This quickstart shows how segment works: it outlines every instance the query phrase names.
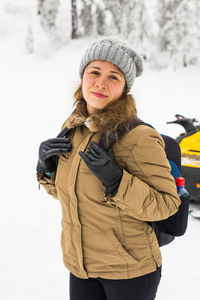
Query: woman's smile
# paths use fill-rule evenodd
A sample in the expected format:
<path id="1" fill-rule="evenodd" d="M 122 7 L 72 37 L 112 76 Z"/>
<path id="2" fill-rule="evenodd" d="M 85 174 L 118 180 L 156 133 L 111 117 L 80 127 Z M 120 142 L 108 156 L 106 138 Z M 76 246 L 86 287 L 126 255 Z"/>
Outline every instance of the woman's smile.
<path id="1" fill-rule="evenodd" d="M 107 98 L 107 96 L 103 94 L 96 92 L 92 92 L 93 95 L 99 98 Z"/>

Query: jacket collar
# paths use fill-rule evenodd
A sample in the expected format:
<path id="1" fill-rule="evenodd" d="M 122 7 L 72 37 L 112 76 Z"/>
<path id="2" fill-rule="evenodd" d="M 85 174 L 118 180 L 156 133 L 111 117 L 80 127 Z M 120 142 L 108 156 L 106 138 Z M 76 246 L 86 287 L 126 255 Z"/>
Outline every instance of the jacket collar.
<path id="1" fill-rule="evenodd" d="M 80 100 L 72 113 L 64 123 L 64 127 L 73 128 L 84 125 L 92 132 L 98 132 L 102 133 L 106 131 L 110 132 L 116 130 L 120 124 L 124 123 L 133 118 L 137 117 L 137 114 L 134 101 L 132 97 L 126 96 L 125 98 L 121 98 L 112 104 L 108 106 L 99 113 L 98 114 L 88 115 L 86 107 L 86 103 L 84 99 Z"/>

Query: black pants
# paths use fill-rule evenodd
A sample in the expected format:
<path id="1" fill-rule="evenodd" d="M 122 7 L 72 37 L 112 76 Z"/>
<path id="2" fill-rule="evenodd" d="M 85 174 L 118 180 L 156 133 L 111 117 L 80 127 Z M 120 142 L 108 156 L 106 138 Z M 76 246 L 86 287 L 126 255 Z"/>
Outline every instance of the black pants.
<path id="1" fill-rule="evenodd" d="M 70 273 L 70 300 L 151 300 L 155 299 L 158 286 L 160 281 L 161 275 L 161 268 L 160 268 L 154 272 L 148 274 L 140 277 L 129 279 L 116 280 L 100 278 L 100 277 L 96 278 L 82 279 L 78 278 Z"/>

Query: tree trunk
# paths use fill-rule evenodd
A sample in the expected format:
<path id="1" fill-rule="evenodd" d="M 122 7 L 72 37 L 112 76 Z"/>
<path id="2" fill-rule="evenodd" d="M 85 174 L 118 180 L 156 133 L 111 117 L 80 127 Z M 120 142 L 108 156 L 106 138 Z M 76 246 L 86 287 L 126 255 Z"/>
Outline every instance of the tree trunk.
<path id="1" fill-rule="evenodd" d="M 78 37 L 78 26 L 77 11 L 76 0 L 71 0 L 71 8 L 72 24 L 71 39 L 77 39 Z"/>
<path id="2" fill-rule="evenodd" d="M 38 0 L 37 3 L 37 13 L 39 16 L 42 12 L 42 10 L 43 4 L 45 0 Z"/>

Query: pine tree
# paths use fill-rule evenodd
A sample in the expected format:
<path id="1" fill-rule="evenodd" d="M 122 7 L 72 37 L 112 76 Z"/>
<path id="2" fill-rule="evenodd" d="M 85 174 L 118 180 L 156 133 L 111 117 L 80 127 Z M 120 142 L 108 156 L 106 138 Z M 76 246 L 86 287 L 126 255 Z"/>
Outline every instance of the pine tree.
<path id="1" fill-rule="evenodd" d="M 39 16 L 42 12 L 43 2 L 46 0 L 38 0 L 37 5 L 37 12 Z"/>
<path id="2" fill-rule="evenodd" d="M 72 25 L 71 38 L 74 39 L 78 38 L 78 26 L 77 11 L 77 5 L 76 0 L 71 0 L 71 11 L 72 21 Z"/>
<path id="3" fill-rule="evenodd" d="M 150 23 L 150 19 L 145 4 L 145 0 L 99 0 L 79 0 L 78 4 L 80 13 L 79 14 L 79 28 L 82 35 L 89 35 L 93 34 L 104 35 L 116 35 L 123 39 L 128 40 L 139 50 L 144 57 L 147 57 L 147 51 L 150 39 L 151 43 L 153 39 L 152 36 L 153 36 Z"/>
<path id="4" fill-rule="evenodd" d="M 127 7 L 127 13 L 128 17 L 127 28 L 128 37 L 129 41 L 133 44 L 144 58 L 147 58 L 150 53 L 149 49 L 150 43 L 154 42 L 154 38 L 153 27 L 151 23 L 151 21 L 145 2 L 145 0 L 134 0 L 129 3 Z"/>
<path id="5" fill-rule="evenodd" d="M 40 16 L 41 24 L 43 28 L 48 29 L 55 27 L 55 22 L 58 10 L 59 2 L 59 0 L 38 0 L 38 13 Z"/>
<path id="6" fill-rule="evenodd" d="M 133 1 L 125 0 L 112 0 L 106 2 L 106 8 L 111 12 L 115 26 L 120 37 L 129 41 L 143 56 L 143 57 L 147 57 L 147 51 L 150 40 L 152 43 L 153 37 L 152 28 L 150 20 L 145 3 L 145 0 L 131 0 Z"/>
<path id="7" fill-rule="evenodd" d="M 123 30 L 123 28 L 122 23 L 123 25 L 122 19 L 124 20 L 124 18 L 122 18 L 123 9 L 124 9 L 124 5 L 126 2 L 126 0 L 112 0 L 108 1 L 105 1 L 105 5 L 106 9 L 110 11 L 113 17 L 113 25 L 119 34 L 121 34 Z"/>
<path id="8" fill-rule="evenodd" d="M 25 39 L 25 42 L 26 50 L 28 54 L 32 54 L 34 51 L 34 43 L 33 32 L 31 26 L 28 26 L 27 35 Z"/>
<path id="9" fill-rule="evenodd" d="M 198 42 L 197 49 L 198 53 L 200 50 L 200 2 L 199 0 L 195 0 L 195 8 L 196 12 L 195 17 L 196 24 L 197 38 L 197 44 Z M 199 54 L 199 58 L 200 60 L 200 56 Z"/>
<path id="10" fill-rule="evenodd" d="M 96 7 L 96 32 L 100 35 L 105 35 L 106 31 L 106 25 L 105 8 L 104 3 L 99 1 L 99 2 Z"/>
<path id="11" fill-rule="evenodd" d="M 92 33 L 94 30 L 94 23 L 93 4 L 93 0 L 81 0 L 79 3 L 79 15 L 78 19 L 79 23 L 79 29 L 80 35 L 84 35 L 83 36 L 92 34 Z"/>
<path id="12" fill-rule="evenodd" d="M 182 0 L 177 9 L 178 23 L 179 30 L 181 33 L 179 37 L 178 44 L 179 45 L 178 49 L 179 53 L 181 53 L 180 57 L 182 61 L 182 62 L 185 67 L 191 64 L 195 63 L 196 59 L 197 59 L 196 55 L 197 43 L 197 30 L 195 16 L 195 2 L 184 0 Z"/>
<path id="13" fill-rule="evenodd" d="M 158 20 L 160 28 L 159 33 L 159 49 L 162 51 L 167 51 L 174 60 L 176 64 L 186 66 L 191 63 L 194 59 L 195 54 L 194 49 L 197 41 L 196 40 L 197 35 L 196 30 L 195 17 L 195 6 L 193 2 L 186 0 L 160 0 L 158 9 L 159 13 L 159 17 Z"/>

